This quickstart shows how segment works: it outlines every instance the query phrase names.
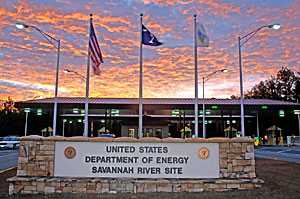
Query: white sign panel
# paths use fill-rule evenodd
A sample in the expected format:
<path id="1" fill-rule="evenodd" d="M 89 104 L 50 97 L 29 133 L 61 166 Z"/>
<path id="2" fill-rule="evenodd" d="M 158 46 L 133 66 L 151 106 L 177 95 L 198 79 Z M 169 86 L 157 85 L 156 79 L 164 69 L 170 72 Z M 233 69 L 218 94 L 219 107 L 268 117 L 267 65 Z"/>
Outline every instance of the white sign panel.
<path id="1" fill-rule="evenodd" d="M 117 178 L 121 177 L 138 178 L 219 178 L 219 145 L 216 143 L 130 143 L 108 142 L 56 142 L 55 153 L 54 176 L 79 177 L 94 177 Z"/>

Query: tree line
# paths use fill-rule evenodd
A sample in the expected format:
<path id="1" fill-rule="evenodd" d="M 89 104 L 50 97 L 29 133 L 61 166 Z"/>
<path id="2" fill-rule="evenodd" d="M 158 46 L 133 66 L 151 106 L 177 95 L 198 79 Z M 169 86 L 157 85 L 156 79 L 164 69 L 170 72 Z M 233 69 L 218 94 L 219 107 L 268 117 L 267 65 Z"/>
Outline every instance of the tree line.
<path id="1" fill-rule="evenodd" d="M 245 93 L 245 98 L 264 99 L 270 99 L 295 102 L 300 102 L 300 72 L 298 71 L 293 71 L 287 67 L 283 67 L 277 72 L 276 76 L 272 76 L 268 79 L 263 81 L 261 81 L 252 88 Z M 231 96 L 232 99 L 239 99 L 239 96 L 233 96 L 235 95 Z"/>

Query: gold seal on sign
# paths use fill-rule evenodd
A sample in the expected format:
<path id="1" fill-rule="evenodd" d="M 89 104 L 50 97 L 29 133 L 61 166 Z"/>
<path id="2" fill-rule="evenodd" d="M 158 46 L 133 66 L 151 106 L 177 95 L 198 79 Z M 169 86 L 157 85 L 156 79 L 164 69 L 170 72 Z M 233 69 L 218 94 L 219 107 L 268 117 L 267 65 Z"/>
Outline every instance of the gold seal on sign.
<path id="1" fill-rule="evenodd" d="M 73 159 L 76 155 L 76 151 L 74 147 L 70 146 L 69 146 L 65 148 L 64 153 L 65 157 L 69 159 Z"/>
<path id="2" fill-rule="evenodd" d="M 205 147 L 201 147 L 198 151 L 198 157 L 203 160 L 206 160 L 209 156 L 209 149 Z"/>

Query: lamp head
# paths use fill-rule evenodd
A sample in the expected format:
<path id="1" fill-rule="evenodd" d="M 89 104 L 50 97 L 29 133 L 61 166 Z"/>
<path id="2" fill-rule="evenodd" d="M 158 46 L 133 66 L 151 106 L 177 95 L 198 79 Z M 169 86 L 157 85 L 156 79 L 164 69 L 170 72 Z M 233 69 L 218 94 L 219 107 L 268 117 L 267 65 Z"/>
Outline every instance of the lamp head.
<path id="1" fill-rule="evenodd" d="M 62 72 L 67 73 L 65 74 L 72 72 L 68 69 L 64 69 L 64 71 Z"/>
<path id="2" fill-rule="evenodd" d="M 222 69 L 221 72 L 226 73 L 228 72 L 228 69 Z"/>
<path id="3" fill-rule="evenodd" d="M 16 24 L 16 28 L 21 29 L 28 28 L 29 26 L 23 23 L 17 22 Z"/>
<path id="4" fill-rule="evenodd" d="M 268 29 L 269 28 L 277 30 L 280 29 L 281 25 L 277 23 L 278 24 L 274 24 L 268 25 Z"/>

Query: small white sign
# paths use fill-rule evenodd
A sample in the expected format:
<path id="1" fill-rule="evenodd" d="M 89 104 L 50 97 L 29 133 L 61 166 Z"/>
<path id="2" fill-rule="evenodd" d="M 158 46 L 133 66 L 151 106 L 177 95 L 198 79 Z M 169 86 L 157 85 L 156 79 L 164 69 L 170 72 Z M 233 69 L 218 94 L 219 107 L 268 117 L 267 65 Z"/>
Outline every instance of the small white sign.
<path id="1" fill-rule="evenodd" d="M 77 177 L 94 177 L 117 178 L 127 177 L 130 178 L 219 178 L 219 145 L 216 143 L 138 143 L 104 142 L 56 142 L 55 149 L 54 176 Z"/>

